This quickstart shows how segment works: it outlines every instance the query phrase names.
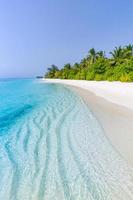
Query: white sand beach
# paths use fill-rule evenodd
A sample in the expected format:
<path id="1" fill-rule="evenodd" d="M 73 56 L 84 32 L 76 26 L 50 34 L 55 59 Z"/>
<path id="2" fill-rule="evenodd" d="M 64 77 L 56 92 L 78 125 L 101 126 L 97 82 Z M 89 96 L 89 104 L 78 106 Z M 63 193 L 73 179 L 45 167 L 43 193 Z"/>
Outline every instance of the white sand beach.
<path id="1" fill-rule="evenodd" d="M 81 96 L 83 97 L 85 101 L 91 109 L 101 124 L 103 128 L 105 133 L 109 140 L 115 148 L 124 158 L 124 159 L 128 161 L 129 164 L 133 165 L 133 83 L 110 82 L 104 81 L 99 82 L 95 81 L 73 80 L 48 79 L 44 79 L 45 82 L 52 83 L 58 83 L 68 85 Z"/>

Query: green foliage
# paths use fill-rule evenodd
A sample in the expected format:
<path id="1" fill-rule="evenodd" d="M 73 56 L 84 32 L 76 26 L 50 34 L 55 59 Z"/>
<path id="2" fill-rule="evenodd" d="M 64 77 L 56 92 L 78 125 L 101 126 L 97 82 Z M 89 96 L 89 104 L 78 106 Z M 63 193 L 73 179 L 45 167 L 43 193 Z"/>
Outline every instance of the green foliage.
<path id="1" fill-rule="evenodd" d="M 130 82 L 131 81 L 130 76 L 129 74 L 122 74 L 120 78 L 120 81 L 123 82 Z"/>
<path id="2" fill-rule="evenodd" d="M 94 70 L 90 70 L 90 72 L 89 70 L 86 76 L 86 80 L 94 80 L 95 76 L 95 74 Z"/>
<path id="3" fill-rule="evenodd" d="M 101 74 L 96 74 L 94 80 L 99 81 L 105 80 L 104 79 L 102 74 Z"/>
<path id="4" fill-rule="evenodd" d="M 130 81 L 133 82 L 133 72 L 130 72 L 129 75 L 130 77 Z"/>
<path id="5" fill-rule="evenodd" d="M 53 65 L 52 64 L 51 68 L 48 68 L 48 71 L 45 76 L 47 78 L 55 78 L 56 71 L 57 73 L 59 70 L 57 66 Z"/>
<path id="6" fill-rule="evenodd" d="M 105 73 L 106 69 L 106 60 L 103 58 L 98 58 L 97 60 L 92 67 L 94 68 L 95 74 L 101 74 Z"/>
<path id="7" fill-rule="evenodd" d="M 129 44 L 129 45 L 122 47 L 115 47 L 115 48 L 111 53 L 110 51 L 111 57 L 107 58 L 104 51 L 99 51 L 97 52 L 94 48 L 90 49 L 88 54 L 87 57 L 83 58 L 80 63 L 76 63 L 72 65 L 68 63 L 64 65 L 64 67 L 59 70 L 57 66 L 53 65 L 50 67 L 45 75 L 46 78 L 58 78 L 65 79 L 86 80 L 93 80 L 102 81 L 100 80 L 117 81 L 128 82 L 133 81 L 133 45 Z"/>

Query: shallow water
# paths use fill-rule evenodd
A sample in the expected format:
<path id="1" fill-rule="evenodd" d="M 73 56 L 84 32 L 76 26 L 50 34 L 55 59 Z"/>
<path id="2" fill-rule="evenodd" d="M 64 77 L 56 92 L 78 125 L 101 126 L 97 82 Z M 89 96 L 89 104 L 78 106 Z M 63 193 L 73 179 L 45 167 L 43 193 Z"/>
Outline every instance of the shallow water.
<path id="1" fill-rule="evenodd" d="M 83 100 L 72 91 L 63 85 L 49 84 L 36 80 L 13 80 L 0 80 L 0 168 L 0 200 L 113 200 L 117 199 L 124 200 L 133 199 L 133 171 L 115 150 L 106 138 L 100 125 L 93 114 L 85 104 Z"/>

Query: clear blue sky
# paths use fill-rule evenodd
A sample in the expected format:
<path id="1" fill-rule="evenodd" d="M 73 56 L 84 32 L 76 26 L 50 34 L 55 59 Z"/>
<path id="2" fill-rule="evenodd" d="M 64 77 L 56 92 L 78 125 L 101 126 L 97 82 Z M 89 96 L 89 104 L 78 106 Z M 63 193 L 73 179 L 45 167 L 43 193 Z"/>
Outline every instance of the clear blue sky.
<path id="1" fill-rule="evenodd" d="M 42 74 L 51 64 L 55 64 L 59 67 L 68 62 L 73 63 L 79 60 L 88 53 L 89 48 L 94 47 L 99 50 L 102 49 L 108 52 L 116 45 L 124 45 L 129 43 L 133 43 L 133 0 L 63 0 L 0 0 L 0 77 L 25 77 L 38 75 Z"/>

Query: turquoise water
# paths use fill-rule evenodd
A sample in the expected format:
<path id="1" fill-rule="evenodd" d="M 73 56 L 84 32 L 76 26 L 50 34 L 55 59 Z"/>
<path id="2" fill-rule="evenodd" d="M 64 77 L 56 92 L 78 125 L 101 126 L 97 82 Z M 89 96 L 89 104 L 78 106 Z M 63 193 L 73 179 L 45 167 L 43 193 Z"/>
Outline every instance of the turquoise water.
<path id="1" fill-rule="evenodd" d="M 83 100 L 72 91 L 63 85 L 51 84 L 47 84 L 42 81 L 32 80 L 4 79 L 0 81 L 0 200 L 111 200 L 117 199 L 124 200 L 133 199 L 133 171 L 115 150 L 106 138 L 100 125 L 91 111 L 85 104 Z"/>

